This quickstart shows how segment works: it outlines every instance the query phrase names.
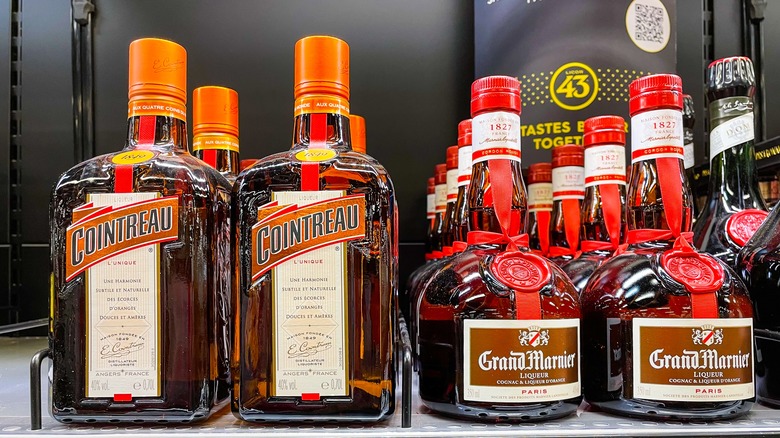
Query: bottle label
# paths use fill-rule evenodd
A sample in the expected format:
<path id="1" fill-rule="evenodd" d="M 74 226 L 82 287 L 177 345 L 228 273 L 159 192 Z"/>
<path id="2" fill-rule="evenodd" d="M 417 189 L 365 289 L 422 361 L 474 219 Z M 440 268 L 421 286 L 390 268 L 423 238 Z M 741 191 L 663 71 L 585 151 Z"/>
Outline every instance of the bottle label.
<path id="1" fill-rule="evenodd" d="M 528 209 L 530 212 L 541 211 L 552 211 L 553 203 L 552 192 L 553 194 L 553 188 L 552 183 L 534 183 L 528 185 Z"/>
<path id="2" fill-rule="evenodd" d="M 753 113 L 751 112 L 730 119 L 713 128 L 710 133 L 710 162 L 716 156 L 726 150 L 744 143 L 754 140 L 754 120 Z"/>
<path id="3" fill-rule="evenodd" d="M 435 187 L 435 210 L 438 214 L 446 211 L 447 197 L 447 184 L 437 184 Z"/>
<path id="4" fill-rule="evenodd" d="M 458 176 L 458 169 L 447 170 L 447 185 L 446 183 L 447 191 L 446 198 L 447 202 L 453 202 L 457 199 L 458 187 L 458 182 L 457 184 Z"/>
<path id="5" fill-rule="evenodd" d="M 567 199 L 584 199 L 585 194 L 584 185 L 584 167 L 576 166 L 564 166 L 552 169 L 552 191 L 553 201 Z"/>
<path id="6" fill-rule="evenodd" d="M 601 184 L 626 184 L 625 153 L 625 147 L 621 145 L 603 145 L 599 146 L 592 146 L 585 149 L 584 154 L 584 183 L 585 187 L 594 186 Z"/>
<path id="7" fill-rule="evenodd" d="M 342 191 L 273 192 L 273 200 L 259 209 L 257 222 L 252 228 L 252 282 L 257 281 L 267 273 L 271 273 L 273 326 L 273 372 L 271 394 L 275 396 L 300 397 L 304 394 L 318 394 L 322 396 L 348 396 L 349 346 L 347 342 L 348 324 L 348 296 L 347 241 L 366 239 L 365 195 L 347 195 Z"/>
<path id="8" fill-rule="evenodd" d="M 693 130 L 689 128 L 684 128 L 684 167 L 686 170 L 692 168 L 695 162 L 693 138 L 694 138 Z"/>
<path id="9" fill-rule="evenodd" d="M 161 392 L 160 289 L 160 243 L 178 240 L 178 200 L 177 196 L 159 197 L 158 193 L 147 192 L 143 193 L 104 193 L 88 195 L 87 203 L 73 210 L 73 222 L 66 230 L 66 281 L 72 280 L 81 273 L 85 273 L 86 305 L 86 398 L 113 398 L 119 395 L 130 398 L 159 396 Z"/>
<path id="10" fill-rule="evenodd" d="M 431 219 L 435 218 L 435 212 L 436 214 L 435 205 L 435 194 L 427 194 L 427 199 L 426 197 L 427 205 L 427 219 Z"/>
<path id="11" fill-rule="evenodd" d="M 473 142 L 472 163 L 474 164 L 494 159 L 505 159 L 520 162 L 521 158 L 520 141 L 521 137 L 520 120 L 519 114 L 512 112 L 497 111 L 478 115 L 472 119 L 472 136 Z"/>
<path id="12" fill-rule="evenodd" d="M 472 156 L 473 152 L 471 146 L 460 146 L 458 152 L 458 186 L 468 186 L 470 183 L 472 171 Z"/>
<path id="13" fill-rule="evenodd" d="M 742 400 L 754 397 L 753 370 L 753 318 L 707 319 L 655 318 L 633 318 L 632 349 L 634 398 L 664 401 L 705 402 Z"/>
<path id="14" fill-rule="evenodd" d="M 305 95 L 295 100 L 294 116 L 298 116 L 303 114 L 322 113 L 335 114 L 349 116 L 350 110 L 349 101 L 341 97 L 330 95 Z"/>
<path id="15" fill-rule="evenodd" d="M 202 134 L 194 136 L 192 146 L 193 152 L 200 150 L 214 149 L 219 150 L 226 150 L 235 152 L 239 152 L 238 138 L 235 136 L 227 134 Z"/>
<path id="16" fill-rule="evenodd" d="M 182 103 L 164 100 L 143 99 L 141 100 L 133 100 L 128 103 L 128 118 L 144 116 L 156 116 L 171 117 L 186 122 L 186 106 Z"/>
<path id="17" fill-rule="evenodd" d="M 671 158 L 684 159 L 682 113 L 678 110 L 662 109 L 643 112 L 632 117 L 631 122 L 632 163 L 659 158 Z"/>
<path id="18" fill-rule="evenodd" d="M 542 402 L 574 398 L 581 394 L 580 383 L 579 319 L 532 320 L 478 319 L 463 319 L 464 342 L 463 383 L 465 400 L 482 402 L 517 403 Z"/>

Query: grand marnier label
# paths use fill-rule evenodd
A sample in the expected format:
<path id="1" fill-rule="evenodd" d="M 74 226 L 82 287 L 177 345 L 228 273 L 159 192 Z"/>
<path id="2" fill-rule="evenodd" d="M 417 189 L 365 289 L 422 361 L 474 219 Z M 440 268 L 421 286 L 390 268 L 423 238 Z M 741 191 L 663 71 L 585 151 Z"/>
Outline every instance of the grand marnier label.
<path id="1" fill-rule="evenodd" d="M 160 243 L 178 239 L 178 197 L 161 197 L 156 193 L 90 194 L 87 203 L 73 210 L 73 222 L 66 232 L 66 274 L 69 281 L 85 271 L 87 319 L 87 374 L 86 397 L 146 397 L 159 396 L 161 392 L 160 371 L 160 296 Z"/>
<path id="2" fill-rule="evenodd" d="M 347 241 L 366 238 L 365 211 L 365 197 L 361 195 L 344 196 L 344 191 L 303 191 L 299 192 L 274 192 L 272 202 L 258 209 L 258 221 L 252 228 L 253 262 L 253 279 L 257 279 L 270 271 L 272 278 L 273 328 L 273 378 L 272 395 L 279 396 L 301 397 L 305 394 L 313 397 L 348 395 L 348 306 Z"/>
<path id="3" fill-rule="evenodd" d="M 719 319 L 633 318 L 633 363 L 634 397 L 651 400 L 704 402 L 748 399 L 754 397 L 752 318 Z"/>
<path id="4" fill-rule="evenodd" d="M 579 319 L 543 320 L 488 320 L 464 319 L 463 324 L 464 341 L 463 370 L 464 399 L 471 401 L 506 403 L 521 402 L 538 402 L 569 399 L 581 395 L 580 382 Z"/>

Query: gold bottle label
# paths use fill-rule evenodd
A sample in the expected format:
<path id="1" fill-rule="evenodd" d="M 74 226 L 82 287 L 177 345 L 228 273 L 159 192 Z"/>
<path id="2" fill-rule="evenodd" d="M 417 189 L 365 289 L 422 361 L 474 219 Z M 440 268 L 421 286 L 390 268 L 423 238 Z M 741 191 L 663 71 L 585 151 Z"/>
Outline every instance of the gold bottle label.
<path id="1" fill-rule="evenodd" d="M 633 318 L 633 397 L 651 400 L 702 402 L 740 400 L 754 397 L 753 370 L 753 339 L 752 318 L 715 319 L 646 318 Z"/>
<path id="2" fill-rule="evenodd" d="M 580 382 L 579 319 L 534 320 L 464 319 L 463 323 L 464 343 L 464 372 L 463 383 L 465 400 L 502 403 L 527 403 L 570 399 L 581 394 Z"/>
<path id="3" fill-rule="evenodd" d="M 283 397 L 301 397 L 305 399 L 317 399 L 324 396 L 345 396 L 349 394 L 348 381 L 348 299 L 347 241 L 366 238 L 365 209 L 365 197 L 361 195 L 345 196 L 344 191 L 303 191 L 299 192 L 274 192 L 272 202 L 258 209 L 258 221 L 252 229 L 253 265 L 253 281 L 270 271 L 272 276 L 273 328 L 273 378 L 272 395 Z"/>
<path id="4" fill-rule="evenodd" d="M 156 193 L 105 193 L 89 195 L 87 203 L 73 211 L 73 223 L 67 230 L 67 272 L 69 280 L 85 271 L 87 337 L 86 342 L 86 398 L 109 398 L 125 401 L 138 397 L 155 397 L 161 395 L 160 338 L 160 243 L 178 239 L 178 199 L 174 197 L 161 197 Z"/>

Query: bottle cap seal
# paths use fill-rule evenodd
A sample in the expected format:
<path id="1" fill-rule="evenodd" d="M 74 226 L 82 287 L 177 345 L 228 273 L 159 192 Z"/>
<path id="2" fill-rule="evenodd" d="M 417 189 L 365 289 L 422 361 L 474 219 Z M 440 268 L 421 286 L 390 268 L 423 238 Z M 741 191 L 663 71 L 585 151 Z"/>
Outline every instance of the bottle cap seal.
<path id="1" fill-rule="evenodd" d="M 174 42 L 162 39 L 152 38 L 144 38 L 133 41 L 129 48 L 129 83 L 128 96 L 130 101 L 141 99 L 157 99 L 166 98 L 184 103 L 187 101 L 186 88 L 186 78 L 187 56 L 186 50 L 180 45 Z"/>
<path id="2" fill-rule="evenodd" d="M 435 192 L 435 178 L 433 177 L 429 177 L 427 183 L 427 194 L 434 194 Z"/>
<path id="3" fill-rule="evenodd" d="M 447 170 L 453 170 L 458 168 L 458 146 L 452 146 L 447 148 L 446 153 L 446 164 Z"/>
<path id="4" fill-rule="evenodd" d="M 619 116 L 609 115 L 587 118 L 584 123 L 584 132 L 583 141 L 585 149 L 587 147 L 602 144 L 616 144 L 625 145 L 626 140 L 625 129 L 625 122 L 623 118 Z"/>
<path id="5" fill-rule="evenodd" d="M 205 86 L 197 88 L 193 91 L 193 135 L 209 132 L 210 133 L 220 132 L 238 136 L 238 95 L 236 91 L 229 88 L 217 86 Z"/>
<path id="6" fill-rule="evenodd" d="M 528 184 L 541 183 L 551 183 L 552 179 L 552 168 L 551 163 L 536 163 L 530 165 L 528 169 Z"/>
<path id="7" fill-rule="evenodd" d="M 521 98 L 520 83 L 517 78 L 506 76 L 489 76 L 478 79 L 472 83 L 471 92 L 471 113 L 472 117 L 482 112 L 492 110 L 500 110 L 513 111 L 519 113 L 521 112 Z"/>
<path id="8" fill-rule="evenodd" d="M 709 255 L 696 252 L 692 250 L 688 251 L 676 249 L 672 249 L 664 252 L 661 258 L 661 264 L 672 279 L 682 284 L 689 293 L 694 294 L 698 294 L 711 293 L 719 290 L 722 286 L 724 282 L 724 273 L 723 269 L 716 259 Z"/>
<path id="9" fill-rule="evenodd" d="M 472 145 L 472 119 L 467 119 L 462 121 L 458 125 L 458 147 L 468 146 Z"/>
<path id="10" fill-rule="evenodd" d="M 528 293 L 538 293 L 550 281 L 551 273 L 547 261 L 529 252 L 515 251 L 501 253 L 495 257 L 490 266 L 491 273 L 503 284 L 516 291 Z"/>
<path id="11" fill-rule="evenodd" d="M 768 215 L 766 211 L 754 209 L 746 209 L 733 214 L 729 218 L 726 222 L 726 231 L 729 238 L 740 247 L 743 247 L 756 232 Z"/>
<path id="12" fill-rule="evenodd" d="M 756 82 L 754 70 L 752 62 L 749 57 L 737 56 L 715 60 L 708 66 L 706 74 L 707 80 L 707 93 L 710 101 L 720 97 L 727 97 L 726 95 L 718 96 L 719 92 L 725 90 L 734 90 L 736 91 L 728 94 L 730 96 L 745 96 L 752 97 L 755 91 Z"/>
<path id="13" fill-rule="evenodd" d="M 437 164 L 435 167 L 435 181 L 436 185 L 446 184 L 446 177 L 447 165 L 445 164 Z"/>
<path id="14" fill-rule="evenodd" d="M 683 106 L 682 89 L 682 81 L 679 76 L 672 74 L 658 74 L 641 77 L 633 81 L 629 86 L 629 107 L 630 115 L 632 116 L 642 111 L 661 108 L 671 108 L 682 110 Z"/>
<path id="15" fill-rule="evenodd" d="M 349 46 L 345 41 L 331 36 L 310 36 L 299 40 L 295 45 L 294 94 L 296 99 L 306 94 L 333 95 L 349 100 Z"/>
<path id="16" fill-rule="evenodd" d="M 552 151 L 552 168 L 556 168 L 566 166 L 577 166 L 584 167 L 584 150 L 583 146 L 571 144 L 554 147 Z"/>

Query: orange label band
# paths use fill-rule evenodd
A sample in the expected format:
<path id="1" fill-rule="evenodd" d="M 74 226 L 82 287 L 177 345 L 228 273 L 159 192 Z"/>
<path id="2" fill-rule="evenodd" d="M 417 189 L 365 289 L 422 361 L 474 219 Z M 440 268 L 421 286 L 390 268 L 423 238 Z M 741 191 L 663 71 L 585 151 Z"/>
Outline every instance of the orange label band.
<path id="1" fill-rule="evenodd" d="M 223 150 L 227 150 L 235 152 L 239 152 L 239 147 L 238 138 L 235 136 L 227 134 L 201 134 L 193 137 L 192 151 L 212 149 Z"/>
<path id="2" fill-rule="evenodd" d="M 73 223 L 66 230 L 66 281 L 69 281 L 93 265 L 114 256 L 136 248 L 178 239 L 178 197 L 170 196 L 140 202 L 117 208 L 109 206 L 105 207 L 95 207 L 91 201 L 73 210 Z"/>
<path id="3" fill-rule="evenodd" d="M 271 202 L 258 209 L 258 221 L 252 228 L 252 249 L 253 253 L 252 270 L 253 281 L 281 263 L 303 254 L 327 245 L 366 238 L 365 209 L 365 195 L 352 195 L 309 204 L 302 207 L 295 204 L 282 206 L 276 201 Z"/>
<path id="4" fill-rule="evenodd" d="M 312 96 L 304 96 L 296 99 L 294 115 L 297 116 L 302 114 L 321 113 L 330 113 L 349 116 L 350 110 L 348 100 L 340 97 L 327 95 L 314 95 Z"/>
<path id="5" fill-rule="evenodd" d="M 128 102 L 128 118 L 139 116 L 157 116 L 172 117 L 186 122 L 186 106 L 182 103 L 159 100 L 136 100 Z"/>

